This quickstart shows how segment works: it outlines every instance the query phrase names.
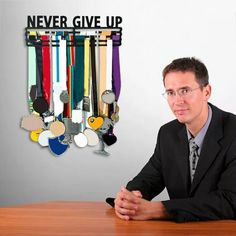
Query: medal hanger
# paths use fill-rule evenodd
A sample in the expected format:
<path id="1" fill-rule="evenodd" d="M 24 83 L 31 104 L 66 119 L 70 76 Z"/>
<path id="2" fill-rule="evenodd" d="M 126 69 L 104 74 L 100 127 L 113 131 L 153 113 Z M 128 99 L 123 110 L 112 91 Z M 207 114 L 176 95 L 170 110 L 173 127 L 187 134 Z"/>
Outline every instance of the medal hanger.
<path id="1" fill-rule="evenodd" d="M 107 46 L 107 41 L 106 39 L 112 39 L 114 34 L 115 35 L 119 36 L 119 38 L 114 38 L 113 41 L 113 46 L 121 46 L 122 28 L 120 27 L 115 28 L 105 27 L 98 27 L 100 28 L 92 27 L 77 28 L 73 27 L 61 27 L 63 28 L 55 27 L 57 28 L 50 27 L 46 28 L 38 27 L 35 28 L 27 27 L 25 29 L 25 36 L 26 46 L 32 46 L 41 45 L 50 46 L 49 43 L 51 43 L 51 46 L 60 46 L 58 40 L 52 40 L 52 42 L 49 41 L 51 40 L 38 39 L 40 35 L 40 34 L 47 35 L 54 35 L 58 32 L 63 32 L 63 37 L 67 37 L 65 36 L 70 35 L 76 36 L 77 35 L 82 35 L 88 38 L 92 35 L 97 35 L 98 37 L 98 42 L 95 43 L 95 46 Z M 80 46 L 82 45 L 80 41 L 73 37 L 73 39 L 67 41 L 67 46 Z M 104 32 L 108 32 L 107 31 L 112 33 L 109 35 L 107 35 L 105 39 L 100 39 L 100 35 Z M 32 32 L 36 32 L 35 35 L 32 35 Z"/>
<path id="2" fill-rule="evenodd" d="M 77 28 L 73 27 L 53 28 L 45 28 L 41 27 L 35 28 L 27 27 L 25 30 L 25 38 L 26 44 L 30 50 L 28 52 L 28 74 L 31 74 L 31 79 L 28 84 L 28 100 L 30 113 L 35 115 L 31 120 L 35 119 L 35 125 L 30 123 L 22 122 L 22 128 L 30 131 L 30 137 L 33 142 L 37 142 L 43 147 L 48 147 L 54 155 L 59 156 L 65 152 L 73 140 L 78 147 L 95 146 L 100 142 L 100 149 L 96 153 L 102 154 L 107 156 L 109 153 L 105 151 L 105 143 L 108 147 L 116 141 L 111 140 L 111 136 L 116 138 L 113 133 L 113 127 L 118 119 L 114 120 L 118 106 L 117 103 L 117 93 L 115 92 L 113 75 L 114 63 L 114 48 L 118 48 L 121 44 L 122 28 L 115 28 L 101 27 L 95 28 L 91 27 Z M 105 47 L 106 55 L 106 60 L 109 60 L 110 65 L 106 69 L 106 74 L 110 74 L 104 81 L 105 85 L 104 90 L 99 92 L 101 78 L 99 72 L 102 68 L 99 68 L 101 57 L 99 57 L 100 52 Z M 104 109 L 100 112 L 99 105 L 101 101 L 104 105 Z M 109 46 L 109 51 L 106 50 Z"/>

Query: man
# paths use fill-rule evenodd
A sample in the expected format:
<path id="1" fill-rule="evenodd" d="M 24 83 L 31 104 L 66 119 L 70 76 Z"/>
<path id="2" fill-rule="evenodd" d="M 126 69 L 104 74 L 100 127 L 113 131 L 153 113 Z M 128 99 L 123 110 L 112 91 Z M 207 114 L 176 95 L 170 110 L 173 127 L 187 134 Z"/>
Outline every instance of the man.
<path id="1" fill-rule="evenodd" d="M 163 70 L 163 80 L 165 88 L 165 95 L 172 111 L 177 119 L 170 122 L 161 127 L 158 135 L 156 147 L 153 155 L 138 175 L 124 187 L 118 193 L 115 200 L 115 211 L 117 216 L 122 219 L 129 220 L 168 219 L 180 222 L 206 220 L 231 219 L 235 219 L 236 215 L 236 116 L 230 113 L 222 111 L 208 102 L 211 94 L 211 87 L 208 81 L 208 72 L 204 64 L 200 61 L 194 58 L 181 58 L 173 61 Z M 170 200 L 159 202 L 150 200 L 160 193 L 166 186 Z"/>

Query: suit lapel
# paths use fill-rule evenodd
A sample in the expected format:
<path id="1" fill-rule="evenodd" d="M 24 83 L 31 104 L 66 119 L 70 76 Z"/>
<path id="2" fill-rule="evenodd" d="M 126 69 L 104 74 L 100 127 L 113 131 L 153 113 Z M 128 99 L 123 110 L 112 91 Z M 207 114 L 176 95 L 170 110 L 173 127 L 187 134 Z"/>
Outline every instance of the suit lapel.
<path id="1" fill-rule="evenodd" d="M 197 167 L 190 191 L 190 196 L 192 193 L 196 188 L 205 174 L 207 170 L 208 170 L 212 163 L 215 159 L 220 150 L 219 140 L 222 138 L 223 134 L 222 128 L 223 124 L 222 123 L 221 114 L 217 108 L 213 106 L 212 107 L 212 112 L 213 110 L 212 116 L 212 120 L 209 127 L 205 137 L 204 140 L 202 148 Z"/>
<path id="2" fill-rule="evenodd" d="M 184 125 L 183 127 L 178 134 L 180 142 L 180 146 L 177 147 L 177 159 L 178 157 L 177 163 L 178 163 L 182 178 L 182 182 L 186 191 L 186 196 L 188 196 L 189 190 L 190 181 L 189 172 L 189 165 L 188 152 L 189 154 L 188 145 L 188 141 L 186 128 Z"/>

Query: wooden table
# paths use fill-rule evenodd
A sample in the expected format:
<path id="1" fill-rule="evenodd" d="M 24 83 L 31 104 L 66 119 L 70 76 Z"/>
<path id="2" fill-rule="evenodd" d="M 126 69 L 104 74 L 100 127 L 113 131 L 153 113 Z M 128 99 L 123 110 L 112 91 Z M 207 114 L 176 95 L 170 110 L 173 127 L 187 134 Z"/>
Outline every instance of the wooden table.
<path id="1" fill-rule="evenodd" d="M 122 235 L 139 235 L 148 236 L 152 235 L 159 236 L 179 235 L 183 236 L 190 235 L 188 236 L 196 235 L 203 236 L 207 235 L 216 236 L 223 236 L 236 235 L 236 221 L 227 220 L 221 221 L 185 223 L 179 224 L 167 221 L 125 221 L 121 220 L 116 217 L 112 208 L 105 203 L 99 202 L 50 202 L 46 203 L 0 208 L 0 236 L 11 236 L 19 235 L 26 236 L 30 235 L 35 236 L 52 236 L 56 235 L 63 236 L 76 236 L 81 235 L 88 236 L 113 235 L 117 236 Z"/>

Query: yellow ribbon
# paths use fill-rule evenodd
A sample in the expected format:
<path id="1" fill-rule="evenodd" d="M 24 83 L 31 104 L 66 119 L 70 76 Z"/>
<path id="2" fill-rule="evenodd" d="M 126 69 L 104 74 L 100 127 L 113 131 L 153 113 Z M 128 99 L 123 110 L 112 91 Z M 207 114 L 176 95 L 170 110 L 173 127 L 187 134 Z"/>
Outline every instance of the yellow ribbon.
<path id="1" fill-rule="evenodd" d="M 106 89 L 106 87 L 107 81 L 106 83 L 107 76 L 106 71 L 107 57 L 106 46 L 100 46 L 100 73 L 99 90 L 99 114 L 104 116 L 108 116 L 108 112 L 107 105 L 103 102 L 101 98 L 102 94 Z M 109 31 L 104 31 L 101 33 L 100 40 L 106 40 L 106 37 L 112 34 L 111 33 L 110 31 Z M 105 44 L 105 42 L 101 42 L 101 44 Z"/>

